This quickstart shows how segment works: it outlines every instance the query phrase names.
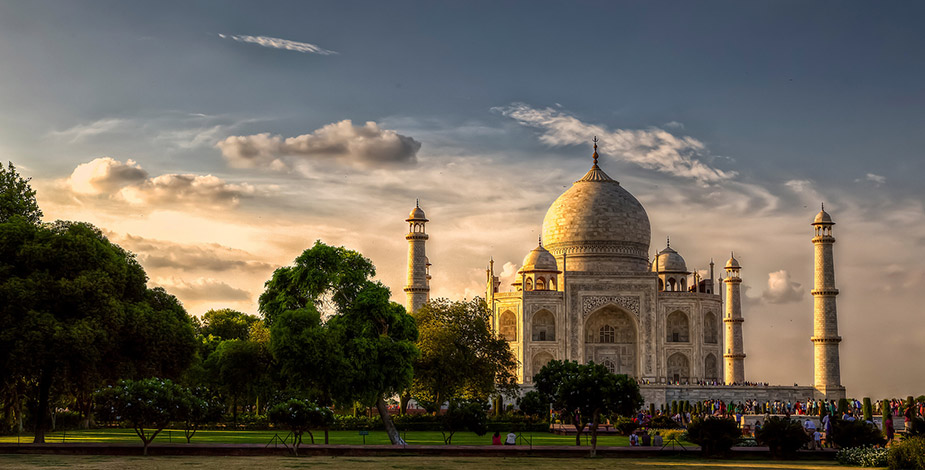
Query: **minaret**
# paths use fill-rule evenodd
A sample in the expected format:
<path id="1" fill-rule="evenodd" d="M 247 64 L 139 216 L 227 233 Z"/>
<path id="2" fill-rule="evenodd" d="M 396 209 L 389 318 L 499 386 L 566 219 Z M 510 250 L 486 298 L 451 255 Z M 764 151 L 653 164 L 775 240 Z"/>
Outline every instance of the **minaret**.
<path id="1" fill-rule="evenodd" d="M 429 274 L 428 269 L 429 263 L 425 253 L 425 243 L 428 237 L 425 231 L 425 224 L 428 220 L 419 205 L 419 201 L 416 201 L 416 206 L 405 221 L 409 223 L 409 231 L 406 237 L 409 243 L 407 275 L 407 281 L 404 290 L 407 296 L 407 303 L 406 307 L 409 313 L 413 312 L 429 300 Z"/>
<path id="2" fill-rule="evenodd" d="M 838 334 L 836 307 L 836 298 L 838 291 L 835 286 L 833 254 L 834 237 L 832 217 L 822 209 L 813 221 L 814 235 L 812 241 L 814 245 L 814 288 L 811 292 L 814 299 L 814 333 L 811 339 L 814 345 L 814 383 L 820 399 L 835 400 L 846 397 L 845 388 L 841 385 L 840 376 L 839 345 L 841 338 Z"/>
<path id="3" fill-rule="evenodd" d="M 725 327 L 725 383 L 729 385 L 734 383 L 741 384 L 745 382 L 744 365 L 745 356 L 743 343 L 742 326 L 743 321 L 741 307 L 740 287 L 741 281 L 739 272 L 741 268 L 739 262 L 735 259 L 733 254 L 727 262 L 725 267 L 726 273 L 726 291 L 724 323 Z"/>

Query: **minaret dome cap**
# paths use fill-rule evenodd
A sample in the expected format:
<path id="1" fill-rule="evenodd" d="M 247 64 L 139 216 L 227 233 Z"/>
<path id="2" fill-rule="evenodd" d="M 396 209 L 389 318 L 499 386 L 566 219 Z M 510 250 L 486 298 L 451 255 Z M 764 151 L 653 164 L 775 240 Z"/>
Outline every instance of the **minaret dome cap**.
<path id="1" fill-rule="evenodd" d="M 812 225 L 833 225 L 835 224 L 830 215 L 825 211 L 823 206 L 822 210 L 816 215 Z"/>
<path id="2" fill-rule="evenodd" d="M 420 207 L 417 202 L 415 208 L 411 211 L 409 217 L 405 220 L 409 222 L 414 221 L 422 221 L 427 222 L 428 220 L 425 215 L 424 211 Z"/>
<path id="3" fill-rule="evenodd" d="M 742 267 L 741 266 L 738 261 L 734 256 L 734 254 L 732 254 L 730 258 L 727 262 L 725 266 L 725 269 L 739 269 Z"/>

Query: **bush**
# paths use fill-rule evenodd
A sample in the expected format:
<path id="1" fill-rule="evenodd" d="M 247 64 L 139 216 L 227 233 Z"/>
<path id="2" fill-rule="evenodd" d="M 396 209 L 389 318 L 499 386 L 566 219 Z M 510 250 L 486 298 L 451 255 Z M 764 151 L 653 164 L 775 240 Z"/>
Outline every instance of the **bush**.
<path id="1" fill-rule="evenodd" d="M 791 456 L 805 444 L 809 442 L 812 438 L 808 436 L 799 422 L 784 418 L 771 416 L 755 434 L 756 440 L 759 444 L 768 446 L 772 457 L 777 458 L 782 458 L 786 456 Z"/>
<path id="2" fill-rule="evenodd" d="M 669 429 L 678 429 L 683 427 L 682 425 L 669 417 L 665 415 L 662 415 L 652 418 L 649 423 L 648 426 L 652 428 Z"/>
<path id="3" fill-rule="evenodd" d="M 649 429 L 649 434 L 654 436 L 655 432 L 659 432 L 663 439 L 664 443 L 666 443 L 673 439 L 680 441 L 687 439 L 687 432 L 682 429 Z"/>
<path id="4" fill-rule="evenodd" d="M 827 440 L 833 443 L 839 448 L 849 448 L 867 446 L 881 446 L 885 444 L 886 440 L 882 433 L 876 426 L 860 420 L 850 421 L 838 419 L 832 419 L 832 436 L 827 436 Z"/>
<path id="5" fill-rule="evenodd" d="M 708 417 L 703 419 L 699 418 L 693 421 L 688 427 L 688 439 L 692 442 L 701 446 L 702 454 L 706 456 L 717 455 L 725 453 L 736 443 L 741 433 L 735 421 L 730 418 Z"/>
<path id="6" fill-rule="evenodd" d="M 837 461 L 843 465 L 847 465 L 865 467 L 885 467 L 888 463 L 888 452 L 886 448 L 870 446 L 857 447 L 842 449 L 837 452 L 836 457 Z"/>
<path id="7" fill-rule="evenodd" d="M 904 434 L 904 438 L 925 436 L 925 418 L 916 416 L 911 419 L 911 420 Z"/>
<path id="8" fill-rule="evenodd" d="M 549 403 L 544 401 L 539 393 L 536 390 L 525 393 L 518 401 L 518 407 L 523 414 L 527 416 L 531 416 L 542 419 L 548 419 L 549 415 Z"/>
<path id="9" fill-rule="evenodd" d="M 925 470 L 925 437 L 913 437 L 906 439 L 899 443 L 895 443 L 890 447 L 887 458 L 888 465 L 891 470 L 906 469 L 910 469 Z"/>
<path id="10" fill-rule="evenodd" d="M 616 417 L 612 422 L 614 427 L 620 435 L 627 436 L 631 434 L 635 430 L 640 426 L 630 418 L 624 417 Z"/>
<path id="11" fill-rule="evenodd" d="M 863 415 L 863 419 L 866 421 L 872 421 L 872 405 L 871 400 L 868 396 L 863 399 L 862 409 Z"/>

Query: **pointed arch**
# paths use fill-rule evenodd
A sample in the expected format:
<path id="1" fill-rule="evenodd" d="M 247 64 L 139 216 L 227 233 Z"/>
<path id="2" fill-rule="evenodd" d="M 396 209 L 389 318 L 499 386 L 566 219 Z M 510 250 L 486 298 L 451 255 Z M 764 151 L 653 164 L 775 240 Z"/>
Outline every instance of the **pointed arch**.
<path id="1" fill-rule="evenodd" d="M 511 310 L 506 310 L 499 316 L 499 335 L 501 338 L 512 342 L 517 340 L 517 323 L 515 314 Z"/>
<path id="2" fill-rule="evenodd" d="M 677 310 L 668 315 L 666 319 L 667 342 L 690 342 L 690 323 L 686 313 L 679 310 Z"/>
<path id="3" fill-rule="evenodd" d="M 667 380 L 671 383 L 685 383 L 690 381 L 690 362 L 688 358 L 684 353 L 677 352 L 668 357 L 667 364 Z"/>
<path id="4" fill-rule="evenodd" d="M 541 309 L 534 314 L 531 321 L 532 339 L 534 341 L 555 341 L 556 335 L 556 323 L 554 315 L 549 310 Z"/>
<path id="5" fill-rule="evenodd" d="M 704 362 L 704 380 L 718 380 L 717 360 L 716 356 L 711 353 L 705 357 Z"/>
<path id="6" fill-rule="evenodd" d="M 538 373 L 546 364 L 555 359 L 549 352 L 542 351 L 535 354 L 532 360 L 533 374 Z"/>
<path id="7" fill-rule="evenodd" d="M 542 291 L 542 290 L 546 290 L 546 285 L 545 281 L 543 277 L 538 277 L 536 281 L 535 290 Z"/>
<path id="8" fill-rule="evenodd" d="M 717 344 L 718 340 L 718 332 L 716 315 L 711 312 L 707 312 L 704 317 L 704 343 L 709 344 Z"/>
<path id="9" fill-rule="evenodd" d="M 638 366 L 637 361 L 637 327 L 635 318 L 629 313 L 613 304 L 608 304 L 598 309 L 590 314 L 584 324 L 584 335 L 586 350 L 586 360 L 602 361 L 610 359 L 614 364 L 615 372 L 632 376 L 636 376 Z"/>

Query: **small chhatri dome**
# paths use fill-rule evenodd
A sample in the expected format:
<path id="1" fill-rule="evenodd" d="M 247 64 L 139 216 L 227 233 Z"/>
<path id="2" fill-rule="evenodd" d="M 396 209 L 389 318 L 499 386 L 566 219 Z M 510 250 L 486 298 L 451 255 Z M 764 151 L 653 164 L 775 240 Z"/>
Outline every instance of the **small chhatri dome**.
<path id="1" fill-rule="evenodd" d="M 812 225 L 833 225 L 835 224 L 832 219 L 830 215 L 824 210 L 824 204 L 823 204 L 820 212 L 816 216 L 814 220 Z"/>
<path id="2" fill-rule="evenodd" d="M 544 248 L 541 241 L 536 247 L 524 258 L 522 272 L 542 271 L 551 272 L 558 272 L 557 262 L 554 256 Z"/>
<path id="3" fill-rule="evenodd" d="M 670 238 L 665 249 L 658 253 L 657 258 L 657 272 L 662 273 L 672 272 L 677 273 L 687 273 L 686 263 L 682 256 L 676 251 L 670 247 Z"/>
<path id="4" fill-rule="evenodd" d="M 416 206 L 411 212 L 407 220 L 405 221 L 427 221 L 424 211 L 420 208 L 419 204 L 419 200 L 416 200 Z"/>
<path id="5" fill-rule="evenodd" d="M 741 267 L 739 263 L 735 258 L 733 253 L 731 253 L 731 257 L 727 262 L 725 268 L 725 269 L 729 270 L 730 269 L 740 269 Z"/>

